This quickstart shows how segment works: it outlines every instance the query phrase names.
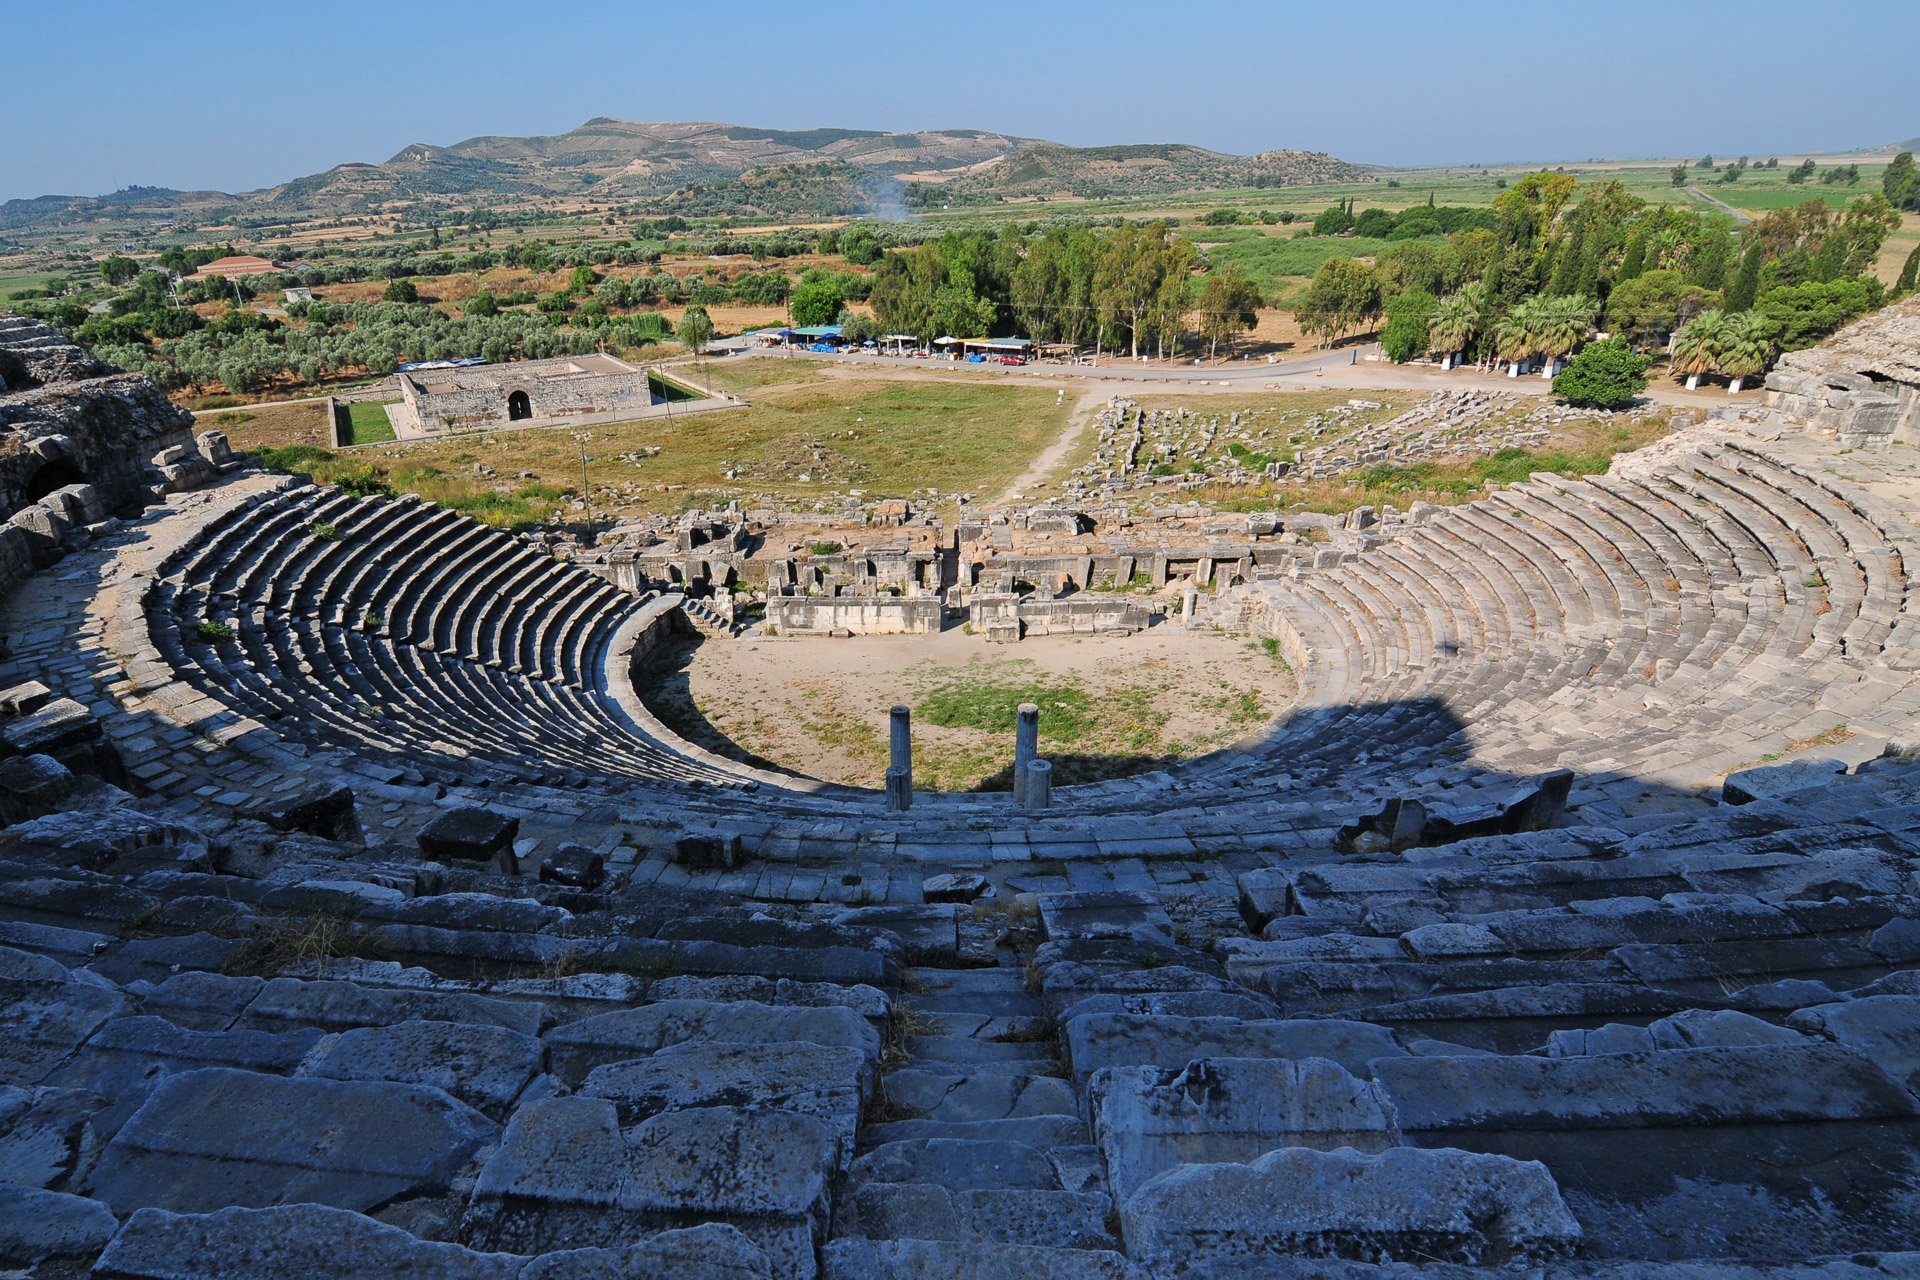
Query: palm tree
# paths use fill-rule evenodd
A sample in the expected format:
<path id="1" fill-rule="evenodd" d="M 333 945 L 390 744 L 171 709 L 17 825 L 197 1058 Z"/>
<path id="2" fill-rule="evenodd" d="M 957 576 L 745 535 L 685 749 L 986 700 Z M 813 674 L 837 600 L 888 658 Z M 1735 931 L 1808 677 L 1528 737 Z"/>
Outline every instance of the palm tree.
<path id="1" fill-rule="evenodd" d="M 1757 312 L 1748 310 L 1726 315 L 1724 322 L 1724 333 L 1718 360 L 1720 370 L 1730 378 L 1729 394 L 1738 394 L 1746 379 L 1762 373 L 1773 354 L 1773 323 Z"/>
<path id="2" fill-rule="evenodd" d="M 1591 335 L 1598 304 L 1594 299 L 1583 295 L 1567 295 L 1541 299 L 1535 335 L 1537 350 L 1547 358 L 1541 375 L 1550 379 L 1558 370 L 1558 363 Z"/>
<path id="3" fill-rule="evenodd" d="M 1540 350 L 1540 336 L 1544 327 L 1543 298 L 1531 297 L 1515 306 L 1511 312 L 1498 323 L 1493 334 L 1496 352 L 1499 358 L 1509 361 L 1508 377 L 1517 377 L 1521 364 Z"/>
<path id="4" fill-rule="evenodd" d="M 1526 312 L 1526 303 L 1522 303 L 1501 318 L 1494 328 L 1494 354 L 1507 362 L 1507 377 L 1514 378 L 1521 376 L 1521 362 L 1534 352 L 1534 328 L 1531 317 Z"/>
<path id="5" fill-rule="evenodd" d="M 1429 339 L 1432 349 L 1442 353 L 1442 369 L 1452 368 L 1456 358 L 1467 346 L 1480 326 L 1480 301 L 1471 290 L 1463 290 L 1447 297 L 1439 302 L 1429 327 Z"/>
<path id="6" fill-rule="evenodd" d="M 1685 325 L 1676 336 L 1673 357 L 1674 370 L 1687 374 L 1686 389 L 1697 389 L 1701 375 L 1716 370 L 1727 338 L 1726 318 L 1722 311 L 1714 309 L 1703 312 Z"/>

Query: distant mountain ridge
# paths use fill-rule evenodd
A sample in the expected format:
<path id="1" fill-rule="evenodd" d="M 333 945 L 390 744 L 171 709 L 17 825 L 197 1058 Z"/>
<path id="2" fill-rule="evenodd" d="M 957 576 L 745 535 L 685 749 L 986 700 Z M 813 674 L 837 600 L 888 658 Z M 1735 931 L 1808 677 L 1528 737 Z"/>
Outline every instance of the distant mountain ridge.
<path id="1" fill-rule="evenodd" d="M 504 202 L 593 194 L 660 209 L 710 213 L 779 214 L 884 212 L 903 203 L 980 203 L 1006 196 L 1088 196 L 1363 180 L 1372 170 L 1318 153 L 1285 149 L 1243 158 L 1178 143 L 1082 148 L 990 131 L 955 129 L 898 132 L 829 128 L 787 130 L 707 122 L 636 122 L 597 117 L 566 133 L 525 137 L 479 136 L 446 146 L 412 143 L 381 164 L 347 163 L 255 192 L 236 194 L 134 188 L 106 197 L 44 197 L 0 203 L 0 229 L 114 213 L 165 214 L 232 206 L 233 217 L 252 219 L 357 213 L 401 205 L 460 207 L 484 198 Z M 902 198 L 916 188 L 940 188 L 938 201 L 925 189 L 915 201 Z"/>

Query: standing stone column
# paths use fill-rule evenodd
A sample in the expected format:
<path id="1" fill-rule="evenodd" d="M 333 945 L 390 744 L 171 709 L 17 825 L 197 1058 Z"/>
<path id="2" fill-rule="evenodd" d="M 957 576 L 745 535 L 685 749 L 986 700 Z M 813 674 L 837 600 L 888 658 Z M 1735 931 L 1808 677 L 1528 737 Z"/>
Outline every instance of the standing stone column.
<path id="1" fill-rule="evenodd" d="M 910 708 L 902 704 L 890 708 L 890 757 L 886 780 L 889 807 L 902 812 L 910 806 L 912 787 Z"/>
<path id="2" fill-rule="evenodd" d="M 1052 788 L 1052 766 L 1049 761 L 1035 759 L 1028 764 L 1025 773 L 1026 778 L 1024 807 L 1031 811 L 1045 810 L 1051 808 Z"/>
<path id="3" fill-rule="evenodd" d="M 1016 805 L 1025 805 L 1029 766 L 1036 759 L 1039 709 L 1036 704 L 1024 703 L 1017 708 L 1015 754 L 1012 777 L 1013 797 Z"/>

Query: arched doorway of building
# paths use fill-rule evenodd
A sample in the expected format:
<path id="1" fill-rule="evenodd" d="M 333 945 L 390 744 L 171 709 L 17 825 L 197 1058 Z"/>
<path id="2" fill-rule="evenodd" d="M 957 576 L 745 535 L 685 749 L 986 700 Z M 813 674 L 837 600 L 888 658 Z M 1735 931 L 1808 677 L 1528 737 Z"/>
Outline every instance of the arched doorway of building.
<path id="1" fill-rule="evenodd" d="M 29 480 L 25 493 L 25 503 L 29 505 L 38 502 L 65 486 L 87 483 L 85 475 L 68 459 L 57 458 L 41 466 Z"/>
<path id="2" fill-rule="evenodd" d="M 507 402 L 508 415 L 510 422 L 532 418 L 532 414 L 529 396 L 525 390 L 515 390 L 509 394 Z"/>

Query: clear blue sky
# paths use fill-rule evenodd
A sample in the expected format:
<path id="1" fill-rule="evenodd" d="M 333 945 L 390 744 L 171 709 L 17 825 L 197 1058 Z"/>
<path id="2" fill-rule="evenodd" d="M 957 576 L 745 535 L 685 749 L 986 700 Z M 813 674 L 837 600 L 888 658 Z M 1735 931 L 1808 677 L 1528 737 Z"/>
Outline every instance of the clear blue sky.
<path id="1" fill-rule="evenodd" d="M 348 160 L 382 161 L 413 141 L 449 143 L 474 135 L 561 132 L 599 114 L 632 119 L 712 119 L 775 127 L 984 128 L 1078 144 L 1181 140 L 1238 153 L 1293 146 L 1384 164 L 1575 161 L 1597 156 L 1776 153 L 1875 145 L 1920 134 L 1912 54 L 1920 44 L 1920 0 L 1610 0 L 1606 5 L 1549 0 L 1173 2 L 1027 0 L 1023 3 L 646 3 L 421 2 L 245 3 L 229 0 L 61 0 L 6 5 L 6 127 L 0 141 L 0 199 L 45 193 L 96 194 L 131 184 L 251 190 Z"/>

